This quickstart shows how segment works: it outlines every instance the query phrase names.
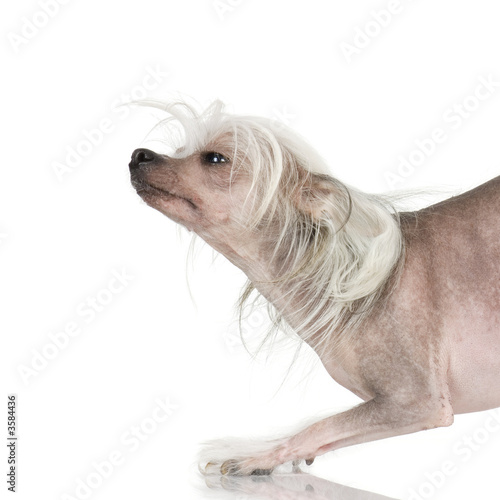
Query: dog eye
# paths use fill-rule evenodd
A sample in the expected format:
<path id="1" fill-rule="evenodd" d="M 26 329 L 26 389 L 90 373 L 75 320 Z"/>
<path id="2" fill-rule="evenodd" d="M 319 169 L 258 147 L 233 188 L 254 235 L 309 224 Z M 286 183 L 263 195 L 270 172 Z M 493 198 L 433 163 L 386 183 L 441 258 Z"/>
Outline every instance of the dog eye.
<path id="1" fill-rule="evenodd" d="M 216 165 L 227 163 L 228 163 L 229 160 L 223 155 L 219 153 L 215 152 L 207 152 L 209 153 L 204 153 L 202 157 L 204 162 L 209 164 Z"/>

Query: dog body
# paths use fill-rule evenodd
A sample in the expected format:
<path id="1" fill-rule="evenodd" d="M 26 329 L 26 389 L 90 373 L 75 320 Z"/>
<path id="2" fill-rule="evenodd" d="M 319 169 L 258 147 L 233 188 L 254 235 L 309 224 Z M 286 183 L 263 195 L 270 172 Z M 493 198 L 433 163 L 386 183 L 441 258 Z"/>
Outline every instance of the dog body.
<path id="1" fill-rule="evenodd" d="M 281 463 L 304 459 L 309 463 L 318 455 L 345 446 L 452 424 L 455 414 L 500 407 L 500 177 L 466 193 L 417 212 L 391 213 L 380 199 L 353 190 L 326 174 L 322 161 L 298 137 L 261 119 L 227 116 L 216 106 L 204 114 L 196 114 L 190 107 L 171 107 L 167 109 L 185 130 L 185 141 L 171 157 L 143 149 L 134 151 L 130 165 L 132 182 L 139 195 L 151 206 L 195 233 L 246 273 L 252 285 L 276 309 L 281 319 L 317 352 L 331 377 L 366 402 L 350 410 L 321 420 L 295 434 L 256 450 L 224 456 L 215 453 L 208 468 L 227 474 L 268 473 Z"/>

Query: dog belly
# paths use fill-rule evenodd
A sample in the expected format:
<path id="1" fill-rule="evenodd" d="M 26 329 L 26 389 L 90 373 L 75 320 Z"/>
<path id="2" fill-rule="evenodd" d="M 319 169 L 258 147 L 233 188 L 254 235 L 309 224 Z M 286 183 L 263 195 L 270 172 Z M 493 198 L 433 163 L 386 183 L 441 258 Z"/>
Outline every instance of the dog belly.
<path id="1" fill-rule="evenodd" d="M 449 386 L 452 399 L 452 404 L 455 414 L 479 411 L 500 407 L 500 329 L 497 324 L 493 327 L 480 329 L 480 324 L 467 332 L 457 330 L 450 346 Z"/>

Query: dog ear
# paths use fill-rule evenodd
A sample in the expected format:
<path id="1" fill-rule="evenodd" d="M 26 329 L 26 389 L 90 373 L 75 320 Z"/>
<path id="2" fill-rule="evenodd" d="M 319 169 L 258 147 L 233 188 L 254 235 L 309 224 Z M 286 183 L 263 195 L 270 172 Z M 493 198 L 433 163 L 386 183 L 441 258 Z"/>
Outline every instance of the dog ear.
<path id="1" fill-rule="evenodd" d="M 298 188 L 294 194 L 294 203 L 299 210 L 307 214 L 313 219 L 318 220 L 326 215 L 331 213 L 333 205 L 341 190 L 333 178 L 327 175 L 307 172 L 304 177 Z"/>

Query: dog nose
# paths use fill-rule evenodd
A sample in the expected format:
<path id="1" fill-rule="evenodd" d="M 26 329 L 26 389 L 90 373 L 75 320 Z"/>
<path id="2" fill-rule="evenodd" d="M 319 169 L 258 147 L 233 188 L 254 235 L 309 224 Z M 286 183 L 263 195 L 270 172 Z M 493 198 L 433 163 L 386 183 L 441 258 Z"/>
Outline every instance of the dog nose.
<path id="1" fill-rule="evenodd" d="M 153 162 L 157 159 L 158 155 L 154 152 L 147 149 L 141 148 L 135 150 L 132 154 L 131 160 L 129 164 L 130 171 L 131 170 L 140 168 L 149 163 Z"/>

